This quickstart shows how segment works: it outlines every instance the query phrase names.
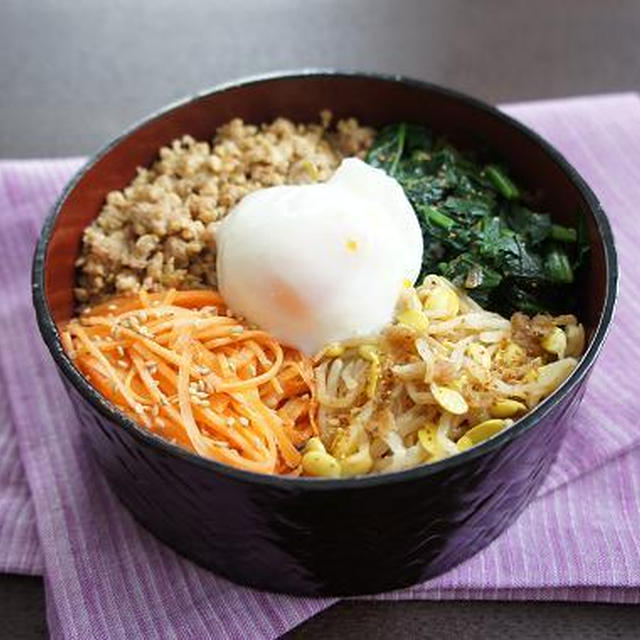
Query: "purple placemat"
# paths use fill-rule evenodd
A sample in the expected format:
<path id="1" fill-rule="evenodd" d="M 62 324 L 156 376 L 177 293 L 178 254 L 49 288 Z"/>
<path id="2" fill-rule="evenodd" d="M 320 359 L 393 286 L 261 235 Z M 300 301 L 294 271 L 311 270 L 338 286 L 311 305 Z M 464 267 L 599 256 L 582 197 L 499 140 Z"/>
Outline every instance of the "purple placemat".
<path id="1" fill-rule="evenodd" d="M 240 588 L 182 559 L 141 529 L 110 493 L 78 437 L 80 429 L 52 363 L 40 343 L 30 305 L 29 278 L 33 247 L 46 210 L 81 160 L 0 161 L 0 465 L 0 570 L 45 575 L 48 619 L 52 637 L 79 638 L 273 638 L 331 604 L 334 600 L 287 597 Z M 511 105 L 504 109 L 541 133 L 565 154 L 593 187 L 611 219 L 618 244 L 622 275 L 616 323 L 593 375 L 575 423 L 541 492 L 515 525 L 480 554 L 441 577 L 406 590 L 378 596 L 387 599 L 538 599 L 640 602 L 640 429 L 635 374 L 640 354 L 640 282 L 640 267 L 632 254 L 640 245 L 640 227 L 633 218 L 640 198 L 640 99 L 633 94 Z"/>

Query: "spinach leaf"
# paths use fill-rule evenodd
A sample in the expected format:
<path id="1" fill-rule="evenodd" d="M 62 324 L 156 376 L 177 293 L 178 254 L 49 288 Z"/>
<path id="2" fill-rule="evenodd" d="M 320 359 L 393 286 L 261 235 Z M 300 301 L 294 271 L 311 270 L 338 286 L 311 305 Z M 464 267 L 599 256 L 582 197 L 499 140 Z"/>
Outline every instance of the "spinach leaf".
<path id="1" fill-rule="evenodd" d="M 416 151 L 420 154 L 428 154 L 432 147 L 433 141 L 432 131 L 421 125 L 405 124 L 405 152 L 411 157 Z"/>
<path id="2" fill-rule="evenodd" d="M 544 267 L 546 275 L 551 282 L 560 283 L 573 283 L 573 271 L 568 256 L 563 250 L 556 246 L 552 246 L 544 257 Z"/>
<path id="3" fill-rule="evenodd" d="M 544 213 L 535 213 L 528 208 L 518 203 L 512 203 L 506 209 L 505 219 L 510 228 L 526 237 L 531 245 L 538 245 L 550 236 L 552 226 L 550 216 Z"/>
<path id="4" fill-rule="evenodd" d="M 477 197 L 462 198 L 453 196 L 448 196 L 441 205 L 444 209 L 456 214 L 460 217 L 478 217 L 483 218 L 491 214 L 494 204 L 489 199 Z"/>
<path id="5" fill-rule="evenodd" d="M 385 127 L 378 133 L 366 157 L 367 163 L 384 170 L 399 182 L 416 212 L 424 237 L 424 250 L 421 276 L 431 273 L 440 273 L 462 287 L 483 306 L 508 315 L 517 310 L 529 313 L 571 311 L 575 295 L 571 285 L 588 249 L 584 218 L 579 218 L 576 229 L 552 223 L 549 213 L 532 211 L 526 195 L 513 180 L 506 169 L 496 162 L 480 163 L 473 154 L 460 151 L 444 139 L 438 139 L 424 126 L 405 123 L 396 123 Z"/>
<path id="6" fill-rule="evenodd" d="M 405 144 L 407 125 L 403 123 L 390 125 L 381 130 L 368 152 L 365 160 L 372 166 L 383 169 L 391 176 L 394 176 L 399 163 L 405 149 Z"/>
<path id="7" fill-rule="evenodd" d="M 519 198 L 520 194 L 519 190 L 504 171 L 499 167 L 495 165 L 488 165 L 485 169 L 485 174 L 499 192 L 508 200 L 514 200 Z"/>
<path id="8" fill-rule="evenodd" d="M 448 262 L 441 262 L 438 266 L 440 273 L 456 284 L 458 286 L 469 289 L 475 292 L 486 290 L 490 290 L 498 286 L 502 279 L 502 275 L 498 272 L 488 267 L 477 262 L 471 253 L 463 253 Z"/>

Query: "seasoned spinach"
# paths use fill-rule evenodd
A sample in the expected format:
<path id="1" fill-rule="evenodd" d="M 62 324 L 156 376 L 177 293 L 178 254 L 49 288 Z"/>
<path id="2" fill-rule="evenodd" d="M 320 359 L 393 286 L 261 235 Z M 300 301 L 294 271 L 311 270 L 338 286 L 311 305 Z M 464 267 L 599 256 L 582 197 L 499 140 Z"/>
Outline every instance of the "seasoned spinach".
<path id="1" fill-rule="evenodd" d="M 482 162 L 472 154 L 461 152 L 445 140 L 435 138 L 430 130 L 422 126 L 398 122 L 383 128 L 377 135 L 366 157 L 367 163 L 384 170 L 401 184 L 416 213 L 423 233 L 425 246 L 421 277 L 429 273 L 440 273 L 468 291 L 470 295 L 482 305 L 507 315 L 519 310 L 530 314 L 546 311 L 554 313 L 570 310 L 574 304 L 574 275 L 584 258 L 587 248 L 584 220 L 578 220 L 576 229 L 554 224 L 547 213 L 534 211 L 528 205 L 527 197 L 500 164 Z"/>

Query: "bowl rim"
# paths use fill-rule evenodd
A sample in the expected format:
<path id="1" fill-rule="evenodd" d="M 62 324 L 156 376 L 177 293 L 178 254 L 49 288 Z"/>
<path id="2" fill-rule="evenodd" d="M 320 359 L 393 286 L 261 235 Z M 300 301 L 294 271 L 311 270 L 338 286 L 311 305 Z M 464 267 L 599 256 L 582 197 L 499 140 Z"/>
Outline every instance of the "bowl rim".
<path id="1" fill-rule="evenodd" d="M 248 76 L 219 84 L 168 104 L 140 119 L 94 153 L 69 181 L 56 201 L 44 223 L 36 246 L 32 269 L 32 298 L 40 333 L 56 364 L 70 383 L 91 406 L 103 416 L 124 430 L 142 445 L 158 449 L 162 454 L 203 468 L 237 481 L 285 490 L 312 490 L 367 489 L 382 485 L 416 481 L 462 465 L 508 443 L 531 429 L 575 389 L 587 376 L 602 348 L 612 323 L 618 290 L 618 264 L 612 229 L 598 198 L 578 172 L 557 149 L 530 128 L 493 106 L 458 91 L 425 81 L 396 74 L 326 68 L 306 68 L 297 70 L 284 70 Z M 381 474 L 332 479 L 264 474 L 241 470 L 198 455 L 171 443 L 137 425 L 133 420 L 106 400 L 82 375 L 65 352 L 44 294 L 45 259 L 56 219 L 68 196 L 89 170 L 123 140 L 144 126 L 179 108 L 206 97 L 243 87 L 275 81 L 323 77 L 379 80 L 387 83 L 404 85 L 454 99 L 500 120 L 537 144 L 555 163 L 584 198 L 594 218 L 603 246 L 605 269 L 605 296 L 600 318 L 590 344 L 573 371 L 557 389 L 511 427 L 476 446 L 439 461 L 400 471 Z"/>

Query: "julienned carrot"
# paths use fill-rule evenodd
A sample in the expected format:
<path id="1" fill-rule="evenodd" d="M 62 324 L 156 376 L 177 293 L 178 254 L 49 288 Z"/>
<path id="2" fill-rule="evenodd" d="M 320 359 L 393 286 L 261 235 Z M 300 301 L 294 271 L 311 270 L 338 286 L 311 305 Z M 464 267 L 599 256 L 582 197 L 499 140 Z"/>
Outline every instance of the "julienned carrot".
<path id="1" fill-rule="evenodd" d="M 114 297 L 87 311 L 61 329 L 63 346 L 86 377 L 106 398 L 147 428 L 203 456 L 250 471 L 299 475 L 301 457 L 299 449 L 316 431 L 313 415 L 315 408 L 315 391 L 310 360 L 295 350 L 283 347 L 267 333 L 249 328 L 242 320 L 229 315 L 220 295 L 215 291 L 194 290 Z"/>
<path id="2" fill-rule="evenodd" d="M 145 292 L 138 294 L 117 296 L 109 299 L 93 307 L 86 308 L 82 315 L 86 317 L 116 315 L 130 310 L 151 308 L 155 305 L 170 304 L 185 308 L 200 309 L 206 306 L 216 306 L 218 311 L 227 310 L 221 295 L 213 290 L 198 290 L 178 291 L 172 290 L 165 292 L 149 294 Z"/>

